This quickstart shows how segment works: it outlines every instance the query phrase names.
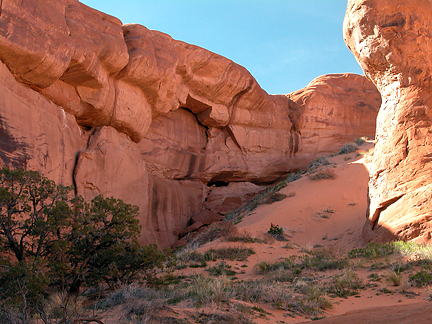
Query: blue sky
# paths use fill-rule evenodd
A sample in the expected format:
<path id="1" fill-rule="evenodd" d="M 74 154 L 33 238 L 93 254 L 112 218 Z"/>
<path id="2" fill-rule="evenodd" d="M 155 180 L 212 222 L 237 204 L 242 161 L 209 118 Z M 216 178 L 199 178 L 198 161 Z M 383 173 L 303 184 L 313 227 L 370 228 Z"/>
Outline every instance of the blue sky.
<path id="1" fill-rule="evenodd" d="M 364 74 L 344 43 L 342 35 L 342 25 L 347 0 L 122 0 L 80 0 L 84 4 L 119 18 L 124 23 L 139 23 L 150 29 L 158 30 L 168 34 L 174 38 L 202 47 L 226 57 L 247 68 L 257 80 L 263 89 L 272 94 L 285 94 L 299 89 L 307 85 L 312 79 L 323 74 L 349 72 Z"/>

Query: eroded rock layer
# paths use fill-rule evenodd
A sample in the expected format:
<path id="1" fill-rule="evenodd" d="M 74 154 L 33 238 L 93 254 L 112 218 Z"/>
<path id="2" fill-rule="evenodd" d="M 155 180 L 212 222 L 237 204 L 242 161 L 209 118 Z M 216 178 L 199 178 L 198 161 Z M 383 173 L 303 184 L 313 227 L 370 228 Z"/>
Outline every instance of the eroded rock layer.
<path id="1" fill-rule="evenodd" d="M 360 136 L 373 136 L 380 99 L 379 93 L 366 78 L 352 74 L 330 75 L 317 78 L 306 88 L 289 95 L 268 95 L 247 70 L 228 59 L 199 47 L 174 40 L 168 35 L 135 24 L 123 25 L 118 19 L 90 8 L 75 0 L 11 0 L 2 2 L 0 18 L 0 141 L 0 157 L 5 165 L 36 169 L 59 183 L 76 185 L 76 192 L 89 200 L 99 194 L 117 197 L 139 206 L 143 243 L 158 242 L 162 247 L 172 245 L 187 226 L 211 223 L 230 208 L 244 204 L 242 196 L 276 180 L 288 172 L 303 168 L 318 156 L 333 152 L 346 142 Z"/>
<path id="2" fill-rule="evenodd" d="M 370 175 L 369 191 L 370 195 L 370 205 L 368 219 L 363 232 L 364 239 L 379 241 L 398 239 L 431 242 L 432 200 L 431 182 L 432 166 L 432 136 L 431 132 L 432 116 L 432 86 L 431 82 L 432 50 L 431 34 L 432 26 L 432 2 L 424 0 L 349 0 L 344 23 L 344 37 L 346 43 L 362 67 L 365 73 L 374 83 L 380 92 L 383 100 L 377 121 L 376 145 Z"/>

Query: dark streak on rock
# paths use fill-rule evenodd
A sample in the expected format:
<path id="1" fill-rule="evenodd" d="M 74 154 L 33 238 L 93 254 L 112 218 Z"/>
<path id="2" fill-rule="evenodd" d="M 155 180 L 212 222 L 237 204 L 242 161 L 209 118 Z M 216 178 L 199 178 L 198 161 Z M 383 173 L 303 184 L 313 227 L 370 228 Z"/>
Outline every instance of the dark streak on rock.
<path id="1" fill-rule="evenodd" d="M 31 158 L 30 154 L 27 152 L 29 147 L 27 144 L 19 141 L 12 135 L 10 131 L 7 123 L 4 117 L 0 115 L 0 158 L 3 162 L 6 165 L 13 168 L 20 168 L 25 169 L 27 165 L 27 161 Z"/>

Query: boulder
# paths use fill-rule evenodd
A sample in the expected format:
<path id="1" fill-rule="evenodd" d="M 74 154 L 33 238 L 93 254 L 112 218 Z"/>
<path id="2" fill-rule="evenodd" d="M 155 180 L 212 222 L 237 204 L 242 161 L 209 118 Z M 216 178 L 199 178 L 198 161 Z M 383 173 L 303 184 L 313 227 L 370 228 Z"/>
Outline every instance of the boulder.
<path id="1" fill-rule="evenodd" d="M 432 200 L 431 184 L 432 164 L 432 137 L 431 133 L 432 115 L 432 86 L 431 82 L 432 46 L 430 31 L 432 30 L 432 4 L 425 0 L 349 0 L 344 23 L 344 40 L 362 67 L 367 77 L 371 79 L 380 92 L 383 100 L 377 119 L 376 144 L 370 172 L 369 192 L 370 203 L 367 221 L 363 230 L 363 237 L 365 241 L 411 240 L 431 242 Z"/>

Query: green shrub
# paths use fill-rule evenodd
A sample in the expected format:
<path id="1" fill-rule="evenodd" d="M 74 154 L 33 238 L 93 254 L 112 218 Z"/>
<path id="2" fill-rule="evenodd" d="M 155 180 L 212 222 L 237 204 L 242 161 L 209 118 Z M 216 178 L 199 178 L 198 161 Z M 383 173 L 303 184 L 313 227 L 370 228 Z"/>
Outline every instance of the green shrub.
<path id="1" fill-rule="evenodd" d="M 0 170 L 0 250 L 3 256 L 0 261 L 9 266 L 0 268 L 0 281 L 4 283 L 2 293 L 18 289 L 12 286 L 18 284 L 25 293 L 25 303 L 39 305 L 49 286 L 62 292 L 66 291 L 72 295 L 78 295 L 83 287 L 98 287 L 102 282 L 112 286 L 120 282 L 127 283 L 137 279 L 149 280 L 154 277 L 156 268 L 161 268 L 165 262 L 174 263 L 176 259 L 158 250 L 156 245 L 140 246 L 137 240 L 141 229 L 137 217 L 139 207 L 127 204 L 119 199 L 98 196 L 88 203 L 81 197 L 72 197 L 72 188 L 58 185 L 34 171 L 4 169 Z M 0 296 L 0 304 L 12 306 L 17 302 L 5 295 Z M 30 312 L 26 316 L 32 315 L 32 309 L 26 308 Z"/>
<path id="2" fill-rule="evenodd" d="M 276 224 L 271 223 L 270 228 L 267 233 L 274 238 L 279 241 L 286 241 L 288 240 L 285 234 L 284 233 L 284 229 L 280 226 Z"/>
<path id="3" fill-rule="evenodd" d="M 269 234 L 272 235 L 279 235 L 284 234 L 284 231 L 282 227 L 276 224 L 271 223 L 270 229 L 268 231 Z"/>
<path id="4" fill-rule="evenodd" d="M 413 283 L 413 285 L 418 286 L 416 287 L 421 287 L 432 284 L 432 273 L 424 270 L 422 270 L 414 274 L 409 276 L 409 281 Z"/>

